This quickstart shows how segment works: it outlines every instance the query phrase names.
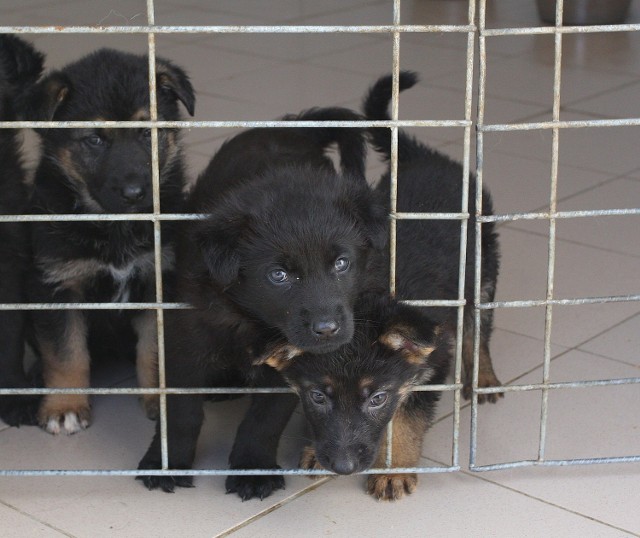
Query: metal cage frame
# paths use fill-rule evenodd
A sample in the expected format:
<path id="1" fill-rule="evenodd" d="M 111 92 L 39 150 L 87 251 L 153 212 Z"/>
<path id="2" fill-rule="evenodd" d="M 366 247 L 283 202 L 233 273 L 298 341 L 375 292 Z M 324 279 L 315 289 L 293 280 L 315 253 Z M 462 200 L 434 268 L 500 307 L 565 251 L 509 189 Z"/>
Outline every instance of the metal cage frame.
<path id="1" fill-rule="evenodd" d="M 471 428 L 469 470 L 477 472 L 525 466 L 548 466 L 632 462 L 640 462 L 640 455 L 598 458 L 554 460 L 545 459 L 549 390 L 640 383 L 640 377 L 591 381 L 550 383 L 551 335 L 554 306 L 640 301 L 640 294 L 619 296 L 554 299 L 555 224 L 558 219 L 619 215 L 640 215 L 640 208 L 584 211 L 557 211 L 558 155 L 561 129 L 640 126 L 640 118 L 580 121 L 560 121 L 560 104 L 562 40 L 564 34 L 603 32 L 640 32 L 640 24 L 585 26 L 563 26 L 563 0 L 557 0 L 555 26 L 492 29 L 486 28 L 486 0 L 468 0 L 468 25 L 405 25 L 400 22 L 401 0 L 393 0 L 393 24 L 372 26 L 164 26 L 155 24 L 154 0 L 147 0 L 147 26 L 0 26 L 0 33 L 31 34 L 91 34 L 95 33 L 146 34 L 148 38 L 150 109 L 150 121 L 28 121 L 0 122 L 0 128 L 68 128 L 97 127 L 151 128 L 152 154 L 153 214 L 0 215 L 0 222 L 137 220 L 154 222 L 156 301 L 149 303 L 0 303 L 0 310 L 111 309 L 155 310 L 157 315 L 159 388 L 0 389 L 0 395 L 29 394 L 86 394 L 90 395 L 123 394 L 158 394 L 160 398 L 162 470 L 119 469 L 21 470 L 0 469 L 0 476 L 40 476 L 63 475 L 79 476 L 246 475 L 330 475 L 329 471 L 293 469 L 227 469 L 171 470 L 168 465 L 166 403 L 167 394 L 231 394 L 292 392 L 285 388 L 203 388 L 177 389 L 166 387 L 163 310 L 190 308 L 189 304 L 163 302 L 160 227 L 162 221 L 202 219 L 206 216 L 195 214 L 164 214 L 160 212 L 159 187 L 158 128 L 347 127 L 386 127 L 391 133 L 390 293 L 395 293 L 397 220 L 434 219 L 459 220 L 461 229 L 458 299 L 454 300 L 409 300 L 403 302 L 416 306 L 457 307 L 457 336 L 453 384 L 418 386 L 414 390 L 454 392 L 451 465 L 405 468 L 390 467 L 392 451 L 392 424 L 388 427 L 386 468 L 370 469 L 362 474 L 455 472 L 461 470 L 459 451 L 462 339 L 469 196 L 474 195 L 476 204 L 474 298 L 475 325 L 471 412 Z M 393 39 L 392 115 L 390 121 L 158 121 L 156 90 L 156 34 L 201 34 L 239 33 L 298 34 L 324 33 L 371 34 L 390 34 Z M 555 39 L 553 105 L 552 121 L 500 124 L 485 123 L 487 38 L 553 33 Z M 437 33 L 467 34 L 464 120 L 399 120 L 400 37 L 404 33 Z M 484 134 L 489 132 L 543 130 L 552 129 L 551 188 L 549 211 L 490 215 L 482 215 L 483 153 Z M 397 211 L 398 129 L 404 127 L 463 127 L 463 191 L 459 213 L 410 213 Z M 481 231 L 483 223 L 546 219 L 549 224 L 547 287 L 545 299 L 482 303 L 480 293 Z M 481 310 L 532 307 L 545 306 L 543 383 L 478 388 L 479 327 Z M 478 395 L 533 390 L 542 391 L 538 459 L 483 465 L 477 465 Z M 476 193 L 469 193 L 472 128 L 476 130 Z M 479 47 L 478 100 L 475 122 L 472 107 L 476 38 Z"/>

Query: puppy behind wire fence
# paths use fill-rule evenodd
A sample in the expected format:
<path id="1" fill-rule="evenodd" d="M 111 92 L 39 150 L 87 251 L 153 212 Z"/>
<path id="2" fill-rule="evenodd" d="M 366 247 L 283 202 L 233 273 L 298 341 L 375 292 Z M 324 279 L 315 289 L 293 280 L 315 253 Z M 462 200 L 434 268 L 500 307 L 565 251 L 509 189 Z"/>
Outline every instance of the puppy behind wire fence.
<path id="1" fill-rule="evenodd" d="M 399 25 L 400 1 L 394 4 L 394 26 L 353 28 L 337 27 L 310 27 L 250 28 L 210 27 L 198 28 L 156 27 L 149 37 L 151 116 L 150 121 L 96 124 L 111 127 L 150 128 L 153 150 L 154 214 L 129 215 L 61 216 L 60 220 L 133 220 L 150 221 L 154 224 L 156 247 L 156 272 L 160 269 L 159 259 L 160 222 L 167 220 L 198 219 L 200 215 L 161 214 L 158 205 L 158 173 L 157 128 L 253 127 L 334 126 L 349 127 L 376 125 L 388 127 L 392 133 L 391 173 L 392 179 L 391 200 L 391 253 L 394 260 L 396 221 L 425 218 L 452 218 L 461 220 L 460 281 L 464 282 L 462 263 L 466 251 L 467 199 L 464 193 L 459 215 L 416 215 L 399 213 L 394 205 L 397 174 L 397 139 L 399 127 L 416 127 L 458 126 L 464 129 L 464 181 L 468 188 L 471 128 L 477 125 L 478 184 L 480 188 L 483 180 L 482 160 L 483 138 L 485 132 L 533 129 L 551 129 L 554 135 L 551 209 L 548 213 L 512 215 L 481 216 L 476 220 L 477 239 L 483 223 L 525 219 L 547 219 L 550 227 L 548 280 L 549 288 L 545 299 L 537 301 L 484 302 L 480 300 L 479 275 L 476 275 L 476 324 L 482 311 L 497 308 L 544 306 L 546 310 L 545 351 L 545 378 L 543 383 L 532 385 L 516 385 L 498 388 L 478 388 L 476 376 L 473 387 L 472 414 L 471 469 L 477 471 L 524 465 L 564 465 L 580 463 L 639 461 L 640 456 L 570 460 L 544 460 L 546 418 L 547 414 L 546 396 L 550 390 L 591 386 L 598 384 L 618 384 L 639 383 L 638 379 L 567 383 L 550 383 L 548 373 L 551 356 L 550 341 L 554 306 L 640 300 L 639 295 L 579 298 L 572 300 L 553 299 L 553 264 L 555 244 L 555 224 L 557 219 L 607 215 L 638 215 L 639 209 L 578 212 L 558 212 L 555 201 L 559 139 L 563 128 L 574 128 L 631 125 L 639 125 L 638 120 L 596 120 L 581 122 L 560 122 L 559 106 L 561 42 L 564 32 L 596 31 L 592 27 L 580 28 L 486 29 L 484 25 L 485 3 L 480 3 L 477 31 L 475 25 L 475 3 L 470 1 L 470 25 L 455 27 L 424 27 Z M 227 32 L 231 31 L 324 32 L 363 31 L 392 33 L 394 39 L 394 85 L 391 120 L 374 122 L 287 123 L 281 122 L 155 122 L 155 68 L 154 41 L 155 33 L 190 32 Z M 494 125 L 484 123 L 484 79 L 486 75 L 486 38 L 499 39 L 501 35 L 544 33 L 554 34 L 556 41 L 556 97 L 553 121 L 534 124 Z M 446 31 L 468 33 L 467 80 L 464 120 L 436 121 L 398 121 L 398 76 L 401 36 L 404 31 Z M 481 395 L 538 389 L 543 395 L 538 459 L 483 466 L 475 465 L 477 430 L 477 398 Z M 185 304 L 163 302 L 161 275 L 156 274 L 156 302 L 134 304 L 82 304 L 82 309 L 155 309 L 158 323 L 160 389 L 93 389 L 63 390 L 39 389 L 28 391 L 34 394 L 60 393 L 113 394 L 160 394 L 162 423 L 166 413 L 165 394 L 177 393 L 226 393 L 229 389 L 191 389 L 178 391 L 163 387 L 163 309 L 186 308 Z M 460 423 L 461 357 L 462 338 L 458 338 L 457 358 L 453 384 L 443 388 L 455 391 L 452 465 L 447 467 L 419 468 L 416 472 L 454 471 L 460 469 L 458 439 Z M 139 475 L 141 471 L 131 470 L 12 471 L 2 469 L 1 474 L 108 474 Z M 80 32 L 84 31 L 145 32 L 148 28 L 112 27 L 107 30 L 74 28 L 52 29 L 41 28 L 1 29 L 26 34 L 44 31 Z M 78 304 L 4 304 L 2 309 L 76 309 Z M 239 474 L 274 474 L 272 470 L 212 470 L 185 471 L 189 475 Z M 477 79 L 479 87 L 479 98 L 477 124 L 472 124 L 471 89 Z M 28 123 L 3 123 L 1 127 L 65 127 L 54 122 Z M 473 46 L 477 34 L 480 46 L 480 73 L 473 73 Z M 461 335 L 464 292 L 457 300 L 446 302 L 446 306 L 459 308 L 458 330 Z M 635 24 L 597 29 L 601 31 L 637 31 Z M 45 217 L 28 216 L 21 217 L 2 217 L 4 221 L 36 221 Z M 481 246 L 478 242 L 475 246 L 477 269 L 481 264 Z M 144 472 L 150 475 L 172 474 L 170 470 Z M 270 391 L 264 389 L 237 389 L 241 393 Z M 153 25 L 153 3 L 149 4 L 149 24 Z M 166 468 L 166 436 L 163 440 L 163 463 Z M 19 390 L 2 389 L 1 394 L 25 393 Z M 442 304 L 427 301 L 411 302 L 423 306 Z M 297 474 L 299 470 L 281 470 L 275 474 Z M 479 337 L 474 343 L 476 363 L 479 352 Z M 93 126 L 94 122 L 82 122 L 86 126 Z M 477 199 L 478 209 L 483 201 Z M 392 289 L 394 271 L 392 262 Z M 561 17 L 561 2 L 558 8 Z"/>

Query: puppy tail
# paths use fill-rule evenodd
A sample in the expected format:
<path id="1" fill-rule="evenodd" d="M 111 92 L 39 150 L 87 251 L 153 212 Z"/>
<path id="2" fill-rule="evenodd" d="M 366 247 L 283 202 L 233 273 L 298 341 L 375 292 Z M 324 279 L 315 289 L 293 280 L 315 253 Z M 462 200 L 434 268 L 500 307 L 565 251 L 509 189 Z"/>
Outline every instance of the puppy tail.
<path id="1" fill-rule="evenodd" d="M 363 128 L 355 127 L 328 127 L 304 129 L 324 151 L 332 142 L 337 144 L 340 153 L 341 169 L 343 174 L 365 181 L 366 145 Z M 363 121 L 363 116 L 349 109 L 340 107 L 328 107 L 326 108 L 315 108 L 307 110 L 296 116 L 288 116 L 284 119 L 304 121 Z"/>
<path id="2" fill-rule="evenodd" d="M 364 99 L 362 108 L 367 120 L 390 120 L 390 115 L 388 110 L 392 95 L 392 75 L 387 75 L 380 78 L 369 90 Z M 381 153 L 386 160 L 390 160 L 391 144 L 390 130 L 386 128 L 369 128 L 368 133 L 371 143 L 377 152 Z M 414 155 L 420 155 L 425 150 L 423 145 L 402 131 L 399 131 L 398 136 L 399 155 L 405 159 L 409 159 Z M 419 80 L 417 73 L 410 71 L 399 71 L 399 91 L 401 92 L 414 86 Z"/>

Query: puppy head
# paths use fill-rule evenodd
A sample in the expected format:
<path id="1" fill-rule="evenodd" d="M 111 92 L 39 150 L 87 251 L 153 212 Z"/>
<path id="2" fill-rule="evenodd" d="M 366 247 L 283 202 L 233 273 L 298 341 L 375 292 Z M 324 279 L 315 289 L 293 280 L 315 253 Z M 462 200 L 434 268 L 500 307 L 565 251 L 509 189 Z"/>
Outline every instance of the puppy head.
<path id="1" fill-rule="evenodd" d="M 438 384 L 443 382 L 448 370 L 448 357 L 440 353 L 434 353 L 436 335 L 434 326 L 431 321 L 412 308 L 390 303 L 365 312 L 357 310 L 357 317 L 366 317 L 368 321 L 358 325 L 353 341 L 329 354 L 307 353 L 283 343 L 258 360 L 277 369 L 301 398 L 303 409 L 310 426 L 317 460 L 325 468 L 340 474 L 350 474 L 370 468 L 378 453 L 386 427 L 401 405 L 409 398 L 421 398 L 420 409 L 428 408 L 425 421 L 437 402 L 439 395 L 433 392 L 425 392 L 412 396 L 411 387 L 420 384 Z"/>
<path id="2" fill-rule="evenodd" d="M 197 226 L 195 240 L 210 279 L 248 316 L 266 326 L 278 328 L 290 343 L 303 349 L 316 352 L 329 351 L 349 341 L 353 334 L 353 304 L 369 275 L 367 270 L 375 234 L 383 225 L 386 215 L 377 208 L 374 196 L 366 185 L 351 184 L 331 172 L 305 168 L 280 168 L 238 188 L 214 205 L 208 221 Z"/>
<path id="3" fill-rule="evenodd" d="M 55 163 L 76 195 L 79 209 L 100 212 L 150 212 L 152 205 L 151 166 L 151 130 L 147 128 L 89 128 L 85 129 L 39 129 L 48 162 Z M 31 120 L 107 121 L 146 121 L 150 119 L 149 108 L 148 59 L 144 56 L 138 56 L 108 49 L 102 49 L 62 69 L 51 73 L 33 87 L 27 96 Z M 158 102 L 158 119 L 163 120 L 180 119 L 177 102 L 182 102 L 189 113 L 193 114 L 195 99 L 193 89 L 184 71 L 165 60 L 158 58 L 156 79 Z M 178 133 L 175 129 L 160 129 L 158 135 L 161 182 L 175 196 L 179 195 L 180 185 L 168 184 L 181 174 L 180 149 Z"/>

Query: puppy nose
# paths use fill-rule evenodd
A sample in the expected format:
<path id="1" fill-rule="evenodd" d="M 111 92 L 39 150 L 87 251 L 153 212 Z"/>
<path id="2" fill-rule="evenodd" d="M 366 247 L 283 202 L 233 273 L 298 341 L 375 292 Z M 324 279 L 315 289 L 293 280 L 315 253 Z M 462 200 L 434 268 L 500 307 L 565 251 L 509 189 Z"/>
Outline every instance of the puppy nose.
<path id="1" fill-rule="evenodd" d="M 315 334 L 319 336 L 331 336 L 338 332 L 339 328 L 339 324 L 334 320 L 320 320 L 312 323 L 312 329 Z"/>
<path id="2" fill-rule="evenodd" d="M 356 465 L 355 461 L 348 457 L 344 457 L 335 460 L 331 466 L 333 471 L 338 474 L 343 475 L 348 475 L 353 473 L 356 469 Z"/>
<path id="3" fill-rule="evenodd" d="M 144 197 L 145 193 L 145 189 L 140 185 L 135 184 L 131 184 L 123 187 L 121 191 L 122 197 L 128 202 L 133 203 L 138 201 Z"/>

